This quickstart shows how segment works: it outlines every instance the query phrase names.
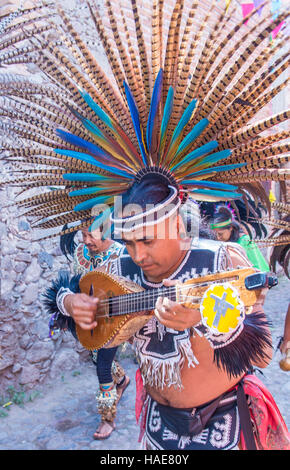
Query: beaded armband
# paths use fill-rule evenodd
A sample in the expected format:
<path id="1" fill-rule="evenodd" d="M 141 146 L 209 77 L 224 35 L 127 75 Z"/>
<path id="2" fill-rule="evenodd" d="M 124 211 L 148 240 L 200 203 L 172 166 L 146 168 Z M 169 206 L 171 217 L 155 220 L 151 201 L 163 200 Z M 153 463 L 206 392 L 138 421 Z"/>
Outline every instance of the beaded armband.
<path id="1" fill-rule="evenodd" d="M 68 294 L 69 295 L 74 293 L 68 288 L 66 288 L 62 287 L 58 292 L 56 298 L 56 302 L 59 312 L 65 316 L 70 316 L 64 306 L 64 301 Z"/>

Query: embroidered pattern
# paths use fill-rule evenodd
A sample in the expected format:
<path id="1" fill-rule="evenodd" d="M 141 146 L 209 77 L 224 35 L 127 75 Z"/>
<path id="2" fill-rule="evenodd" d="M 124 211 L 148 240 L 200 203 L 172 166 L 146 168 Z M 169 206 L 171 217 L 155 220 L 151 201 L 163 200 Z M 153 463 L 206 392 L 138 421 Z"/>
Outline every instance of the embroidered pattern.
<path id="1" fill-rule="evenodd" d="M 206 444 L 208 439 L 209 433 L 209 429 L 204 429 L 201 433 L 197 435 L 192 437 L 192 442 L 203 444 Z"/>
<path id="2" fill-rule="evenodd" d="M 165 440 L 175 440 L 177 441 L 179 437 L 178 436 L 178 435 L 174 433 L 167 428 L 165 426 L 165 428 L 162 435 L 162 439 Z"/>
<path id="3" fill-rule="evenodd" d="M 114 253 L 120 252 L 121 245 L 115 241 L 106 251 L 100 252 L 94 255 L 91 255 L 87 247 L 84 243 L 80 243 L 77 247 L 74 254 L 74 272 L 78 274 L 87 274 L 85 273 L 95 270 L 99 266 L 105 263 L 110 257 Z"/>
<path id="4" fill-rule="evenodd" d="M 154 402 L 151 412 L 149 422 L 149 427 L 151 432 L 156 432 L 160 430 L 161 428 L 161 418 L 159 412 L 155 410 L 157 404 L 158 403 Z"/>
<path id="5" fill-rule="evenodd" d="M 218 449 L 225 448 L 230 442 L 230 434 L 232 422 L 232 419 L 230 414 L 225 414 L 223 418 L 224 418 L 224 424 L 218 422 L 214 424 L 215 429 L 211 432 L 210 439 L 210 443 L 211 443 L 213 447 L 220 448 Z"/>
<path id="6" fill-rule="evenodd" d="M 178 448 L 183 450 L 186 447 L 191 443 L 191 438 L 188 436 L 181 436 L 178 443 Z"/>

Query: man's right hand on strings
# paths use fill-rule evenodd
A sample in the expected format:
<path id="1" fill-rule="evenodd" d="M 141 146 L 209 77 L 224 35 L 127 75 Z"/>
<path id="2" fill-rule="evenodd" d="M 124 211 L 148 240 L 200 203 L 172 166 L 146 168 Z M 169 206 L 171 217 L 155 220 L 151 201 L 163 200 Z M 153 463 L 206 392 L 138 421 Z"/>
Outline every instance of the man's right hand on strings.
<path id="1" fill-rule="evenodd" d="M 64 306 L 67 311 L 74 320 L 82 329 L 87 330 L 91 330 L 97 326 L 96 316 L 97 310 L 97 306 L 99 299 L 95 297 L 91 297 L 84 293 L 79 293 L 75 294 L 71 294 L 67 295 L 64 301 Z"/>

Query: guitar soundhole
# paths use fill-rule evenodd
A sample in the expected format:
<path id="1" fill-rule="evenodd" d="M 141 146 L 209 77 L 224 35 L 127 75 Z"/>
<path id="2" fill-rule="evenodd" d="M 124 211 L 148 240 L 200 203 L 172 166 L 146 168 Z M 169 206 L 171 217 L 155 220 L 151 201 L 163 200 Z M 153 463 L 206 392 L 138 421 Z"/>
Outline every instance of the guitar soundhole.
<path id="1" fill-rule="evenodd" d="M 121 311 L 123 306 L 119 296 L 116 297 L 113 290 L 109 290 L 105 292 L 105 291 L 98 292 L 98 297 L 100 300 L 98 307 L 97 318 L 102 319 L 106 324 L 114 322 L 114 318 L 125 313 Z"/>

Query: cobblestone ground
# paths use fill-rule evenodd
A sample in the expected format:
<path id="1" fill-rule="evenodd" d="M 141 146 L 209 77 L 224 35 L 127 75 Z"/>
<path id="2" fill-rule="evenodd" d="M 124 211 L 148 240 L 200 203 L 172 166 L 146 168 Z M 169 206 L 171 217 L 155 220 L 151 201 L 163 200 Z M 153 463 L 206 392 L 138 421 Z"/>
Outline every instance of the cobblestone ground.
<path id="1" fill-rule="evenodd" d="M 95 406 L 95 392 L 97 385 L 95 371 L 92 365 L 84 365 L 74 371 L 70 371 L 45 388 L 37 398 L 21 407 L 14 404 L 10 406 L 6 416 L 0 418 L 0 450 L 132 450 L 139 449 L 138 438 L 139 431 L 135 421 L 134 413 L 135 393 L 135 374 L 137 366 L 130 349 L 120 354 L 120 360 L 130 378 L 131 382 L 119 404 L 116 422 L 116 429 L 109 439 L 102 441 L 94 441 L 92 436 L 99 421 Z M 288 427 L 290 430 L 290 409 L 289 405 L 290 385 L 290 373 L 281 371 L 278 364 L 281 355 L 277 352 L 268 368 L 263 371 L 263 375 L 257 374 L 269 388 L 277 403 Z M 275 348 L 283 331 L 285 315 L 290 297 L 289 291 L 290 283 L 286 278 L 280 278 L 279 286 L 272 289 L 268 294 L 265 304 L 265 310 L 272 323 L 273 344 Z"/>

